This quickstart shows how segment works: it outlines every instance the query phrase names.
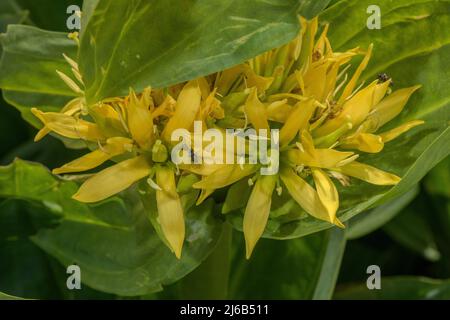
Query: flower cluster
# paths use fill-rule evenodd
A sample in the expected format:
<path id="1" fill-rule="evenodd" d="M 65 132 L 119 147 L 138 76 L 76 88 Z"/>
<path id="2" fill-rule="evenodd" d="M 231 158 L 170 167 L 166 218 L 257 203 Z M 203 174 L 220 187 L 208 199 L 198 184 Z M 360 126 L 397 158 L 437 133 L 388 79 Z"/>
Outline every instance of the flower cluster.
<path id="1" fill-rule="evenodd" d="M 319 27 L 317 18 L 310 21 L 301 19 L 301 32 L 292 42 L 263 54 L 235 67 L 204 77 L 164 89 L 147 89 L 137 95 L 132 89 L 128 96 L 109 99 L 87 106 L 84 95 L 82 79 L 76 62 L 66 57 L 72 68 L 76 81 L 61 73 L 61 77 L 79 96 L 57 113 L 32 110 L 45 126 L 36 137 L 37 141 L 49 133 L 84 141 L 91 152 L 82 157 L 54 170 L 55 174 L 77 173 L 91 170 L 111 160 L 116 163 L 89 177 L 73 197 L 80 202 L 98 202 L 116 194 L 145 178 L 155 190 L 159 223 L 166 242 L 175 255 L 180 259 L 185 235 L 184 214 L 177 188 L 177 178 L 184 174 L 196 174 L 200 179 L 192 187 L 201 190 L 197 203 L 198 205 L 217 190 L 247 179 L 252 190 L 245 209 L 243 226 L 248 259 L 265 229 L 271 209 L 272 199 L 285 191 L 311 216 L 338 226 L 345 227 L 337 216 L 339 205 L 339 196 L 334 180 L 347 187 L 351 177 L 377 185 L 396 185 L 401 179 L 395 175 L 357 161 L 360 153 L 377 153 L 382 151 L 385 144 L 424 121 L 417 120 L 408 122 L 394 129 L 383 131 L 382 127 L 401 113 L 410 97 L 420 86 L 391 91 L 392 81 L 385 74 L 364 87 L 359 80 L 371 57 L 372 45 L 364 52 L 357 48 L 344 52 L 334 52 L 327 37 L 328 26 L 317 36 Z M 202 164 L 174 165 L 170 156 L 173 148 L 172 133 L 179 128 L 193 132 L 194 121 L 202 121 L 204 128 L 214 128 L 219 130 L 252 128 L 256 130 L 268 130 L 279 129 L 279 173 L 272 175 L 261 175 L 258 171 L 263 164 Z M 363 59 L 350 78 L 348 74 L 351 59 L 362 55 Z M 214 151 L 226 153 L 226 149 Z"/>

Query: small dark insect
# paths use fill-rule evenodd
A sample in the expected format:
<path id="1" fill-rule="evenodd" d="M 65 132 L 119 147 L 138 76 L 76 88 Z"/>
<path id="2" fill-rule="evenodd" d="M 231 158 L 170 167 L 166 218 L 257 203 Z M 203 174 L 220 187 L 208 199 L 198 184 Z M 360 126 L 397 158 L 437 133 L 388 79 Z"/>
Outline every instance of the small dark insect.
<path id="1" fill-rule="evenodd" d="M 380 83 L 383 83 L 389 80 L 391 80 L 391 78 L 388 74 L 384 73 L 378 75 L 378 79 Z M 393 84 L 393 81 L 392 80 L 390 86 L 394 85 Z"/>

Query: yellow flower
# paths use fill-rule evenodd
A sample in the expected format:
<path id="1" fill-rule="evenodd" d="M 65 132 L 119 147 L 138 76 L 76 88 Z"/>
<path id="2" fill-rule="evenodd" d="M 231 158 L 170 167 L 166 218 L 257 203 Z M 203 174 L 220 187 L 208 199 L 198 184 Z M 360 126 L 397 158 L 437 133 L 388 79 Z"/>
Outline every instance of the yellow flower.
<path id="1" fill-rule="evenodd" d="M 83 81 L 75 61 L 65 57 L 72 68 L 74 80 L 58 71 L 58 75 L 76 93 L 77 98 L 71 101 L 59 113 L 31 110 L 44 125 L 36 137 L 37 141 L 50 133 L 84 142 L 90 150 L 86 155 L 54 170 L 55 174 L 79 173 L 92 170 L 111 161 L 112 165 L 88 177 L 73 197 L 78 201 L 91 203 L 101 201 L 125 190 L 146 177 L 149 186 L 155 189 L 159 223 L 166 242 L 177 258 L 181 258 L 185 232 L 184 212 L 177 190 L 177 177 L 187 172 L 201 177 L 192 187 L 201 191 L 197 201 L 198 205 L 217 190 L 247 179 L 252 190 L 244 212 L 243 227 L 246 243 L 246 256 L 250 257 L 258 241 L 263 235 L 270 216 L 272 199 L 285 191 L 311 216 L 341 228 L 345 227 L 338 217 L 340 198 L 334 179 L 346 187 L 351 177 L 376 185 L 395 185 L 401 180 L 398 176 L 357 161 L 361 153 L 380 153 L 386 143 L 424 122 L 416 119 L 386 131 L 381 128 L 400 114 L 411 96 L 420 86 L 391 91 L 392 80 L 376 79 L 366 86 L 360 83 L 360 77 L 368 65 L 374 49 L 372 45 L 365 51 L 355 48 L 342 52 L 334 52 L 327 37 L 328 24 L 318 36 L 319 24 L 317 18 L 310 21 L 301 18 L 302 31 L 292 42 L 258 56 L 244 63 L 213 75 L 158 90 L 147 89 L 137 94 L 131 88 L 128 96 L 110 98 L 93 105 L 86 105 Z M 194 121 L 199 121 L 206 128 L 214 128 L 222 132 L 230 128 L 264 130 L 268 133 L 279 129 L 279 171 L 272 175 L 263 175 L 257 171 L 265 166 L 260 163 L 239 162 L 234 164 L 185 164 L 175 165 L 170 156 L 173 149 L 172 134 L 178 129 L 187 130 L 189 136 L 195 136 Z M 351 77 L 347 74 L 352 58 L 363 54 L 362 61 Z M 249 137 L 244 138 L 245 154 L 238 155 L 246 160 L 252 156 Z M 225 157 L 237 155 L 237 150 L 215 150 Z M 195 158 L 197 150 L 189 145 L 191 156 Z M 269 154 L 272 147 L 268 141 Z"/>
<path id="2" fill-rule="evenodd" d="M 258 56 L 244 64 L 219 73 L 213 85 L 223 96 L 222 100 L 225 116 L 223 121 L 218 121 L 217 125 L 237 127 L 247 124 L 256 129 L 277 128 L 276 123 L 281 123 L 280 138 L 280 173 L 273 176 L 262 176 L 255 173 L 261 165 L 226 165 L 206 174 L 199 172 L 204 178 L 193 186 L 204 191 L 217 189 L 229 186 L 243 179 L 249 179 L 249 183 L 253 188 L 245 210 L 243 228 L 246 240 L 247 258 L 249 258 L 259 238 L 263 235 L 269 216 L 274 191 L 281 193 L 284 186 L 293 199 L 311 216 L 343 228 L 344 226 L 337 216 L 339 205 L 339 193 L 332 179 L 336 179 L 346 186 L 350 176 L 376 185 L 395 185 L 401 180 L 398 176 L 356 161 L 359 156 L 356 152 L 378 153 L 383 150 L 385 144 L 424 121 L 415 120 L 383 133 L 377 133 L 382 126 L 396 117 L 402 111 L 410 97 L 420 86 L 400 90 L 390 93 L 391 81 L 375 80 L 366 87 L 359 84 L 359 79 L 369 63 L 373 50 L 373 44 L 363 53 L 358 47 L 342 53 L 334 52 L 327 37 L 328 25 L 324 26 L 323 31 L 316 41 L 316 35 L 319 27 L 317 18 L 311 21 L 301 20 L 302 30 L 298 37 L 288 44 Z M 352 59 L 361 53 L 365 56 L 349 81 L 347 73 Z"/>

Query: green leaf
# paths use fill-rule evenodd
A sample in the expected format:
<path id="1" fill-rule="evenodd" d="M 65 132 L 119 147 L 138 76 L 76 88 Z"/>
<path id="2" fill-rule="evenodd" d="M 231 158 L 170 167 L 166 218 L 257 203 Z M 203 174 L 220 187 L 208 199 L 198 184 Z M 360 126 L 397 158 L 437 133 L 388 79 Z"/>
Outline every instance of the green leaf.
<path id="1" fill-rule="evenodd" d="M 44 209 L 22 201 L 14 200 L 5 200 L 0 205 L 0 261 L 0 291 L 24 298 L 31 299 L 102 299 L 113 298 L 107 294 L 96 292 L 85 285 L 79 290 L 68 290 L 66 285 L 67 275 L 66 270 L 54 259 L 39 248 L 30 240 L 30 236 L 35 235 L 39 229 L 56 227 L 57 223 L 57 216 L 50 214 Z"/>
<path id="2" fill-rule="evenodd" d="M 402 195 L 410 190 L 436 165 L 450 154 L 450 98 L 448 87 L 450 80 L 450 16 L 450 1 L 399 0 L 394 3 L 389 0 L 382 0 L 377 2 L 382 12 L 382 30 L 368 30 L 366 23 L 369 16 L 366 12 L 367 7 L 374 3 L 369 0 L 341 0 L 325 11 L 321 17 L 322 24 L 329 22 L 329 38 L 335 51 L 343 51 L 359 46 L 364 49 L 374 42 L 373 57 L 363 76 L 367 83 L 377 78 L 379 73 L 386 72 L 395 82 L 394 89 L 409 87 L 419 84 L 424 85 L 408 103 L 403 113 L 396 119 L 380 129 L 381 133 L 409 120 L 423 119 L 426 123 L 387 144 L 382 152 L 376 154 L 364 155 L 358 160 L 402 177 L 401 183 L 393 187 L 381 187 L 354 180 L 351 186 L 345 188 L 339 187 L 340 201 L 340 209 L 338 215 L 341 221 L 347 221 L 358 214 Z M 264 236 L 268 238 L 289 239 L 303 236 L 330 228 L 331 224 L 317 220 L 305 214 L 304 211 L 295 206 L 283 214 L 282 219 L 270 220 Z M 227 215 L 234 225 L 239 228 L 242 224 L 242 218 L 237 215 Z"/>
<path id="3" fill-rule="evenodd" d="M 431 228 L 427 221 L 427 216 L 434 213 L 430 209 L 430 204 L 426 201 L 420 201 L 420 197 L 410 205 L 399 215 L 383 227 L 384 231 L 388 233 L 388 235 L 400 244 L 421 255 L 426 259 L 433 262 L 437 261 L 441 258 L 441 254 L 438 250 L 436 242 Z"/>
<path id="4" fill-rule="evenodd" d="M 235 299 L 330 299 L 332 295 L 339 271 L 341 261 L 345 247 L 345 232 L 336 228 L 331 230 L 319 233 L 302 238 L 286 241 L 277 241 L 262 239 L 257 246 L 250 260 L 246 261 L 242 248 L 245 248 L 241 236 L 236 244 L 237 251 L 234 257 L 231 277 L 230 298 Z"/>
<path id="5" fill-rule="evenodd" d="M 82 37 L 80 51 L 80 66 L 86 85 L 88 102 L 92 103 L 108 97 L 125 95 L 132 86 L 137 92 L 148 86 L 160 88 L 212 73 L 237 64 L 265 51 L 281 45 L 294 38 L 298 31 L 297 11 L 301 8 L 304 15 L 313 16 L 329 2 L 325 1 L 273 0 L 268 1 L 250 0 L 245 1 L 235 0 L 154 0 L 151 4 L 145 1 L 114 0 L 116 1 L 100 0 L 90 18 Z"/>
<path id="6" fill-rule="evenodd" d="M 438 195 L 450 198 L 450 157 L 448 157 L 440 163 L 432 170 L 429 173 L 425 179 L 425 186 L 428 192 L 435 195 Z"/>
<path id="7" fill-rule="evenodd" d="M 19 7 L 17 3 L 13 0 L 4 0 L 0 2 L 0 32 L 5 32 L 8 24 L 18 24 L 22 23 L 26 20 L 28 16 L 28 12 Z"/>
<path id="8" fill-rule="evenodd" d="M 0 300 L 25 300 L 22 298 L 13 296 L 3 293 L 0 292 Z"/>
<path id="9" fill-rule="evenodd" d="M 353 285 L 341 288 L 335 293 L 334 299 L 351 300 L 425 300 L 446 300 L 450 299 L 450 280 L 435 280 L 422 277 L 383 277 L 381 283 L 381 290 L 368 290 L 366 284 Z"/>
<path id="10" fill-rule="evenodd" d="M 57 75 L 56 69 L 68 75 L 71 75 L 70 67 L 61 54 L 65 53 L 70 57 L 75 58 L 77 54 L 77 48 L 75 43 L 67 38 L 68 34 L 41 30 L 34 27 L 19 25 L 10 25 L 6 34 L 1 35 L 0 39 L 3 49 L 3 53 L 0 63 L 0 87 L 7 102 L 17 108 L 25 119 L 36 127 L 42 126 L 31 113 L 30 108 L 35 107 L 45 110 L 59 110 L 75 95 Z"/>
<path id="11" fill-rule="evenodd" d="M 350 220 L 348 225 L 349 227 L 347 231 L 347 239 L 352 240 L 365 236 L 381 227 L 390 221 L 406 207 L 419 193 L 419 187 L 417 186 L 403 195 L 380 206 L 362 213 Z"/>
<path id="12" fill-rule="evenodd" d="M 42 229 L 32 239 L 42 249 L 56 258 L 65 266 L 76 263 L 80 266 L 82 273 L 82 282 L 97 290 L 124 296 L 133 296 L 142 295 L 162 290 L 163 286 L 175 282 L 196 268 L 208 255 L 213 249 L 220 235 L 220 223 L 210 214 L 214 204 L 210 201 L 199 207 L 195 207 L 186 214 L 187 236 L 182 258 L 178 260 L 160 240 L 150 223 L 139 199 L 137 190 L 132 190 L 123 198 L 116 197 L 95 205 L 87 205 L 71 199 L 78 187 L 74 182 L 59 180 L 53 176 L 43 166 L 18 160 L 8 167 L 0 167 L 0 197 L 24 199 L 60 216 L 60 223 L 56 228 Z"/>

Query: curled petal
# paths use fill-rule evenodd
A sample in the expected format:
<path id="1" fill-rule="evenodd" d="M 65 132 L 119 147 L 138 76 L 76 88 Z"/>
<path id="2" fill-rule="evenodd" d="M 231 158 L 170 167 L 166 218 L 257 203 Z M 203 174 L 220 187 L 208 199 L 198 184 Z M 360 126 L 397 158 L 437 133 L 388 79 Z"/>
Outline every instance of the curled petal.
<path id="1" fill-rule="evenodd" d="M 336 217 L 336 213 L 339 207 L 339 197 L 338 192 L 334 184 L 329 176 L 323 171 L 319 169 L 312 169 L 314 181 L 318 195 L 322 203 L 326 209 L 328 213 L 330 221 L 334 221 Z"/>
<path id="2" fill-rule="evenodd" d="M 281 178 L 283 182 L 287 188 L 290 194 L 293 198 L 307 213 L 316 218 L 320 220 L 327 221 L 336 225 L 340 227 L 344 227 L 338 218 L 331 219 L 328 211 L 323 204 L 316 190 L 312 187 L 304 180 L 297 175 L 295 173 L 292 168 L 284 168 L 281 173 Z"/>

